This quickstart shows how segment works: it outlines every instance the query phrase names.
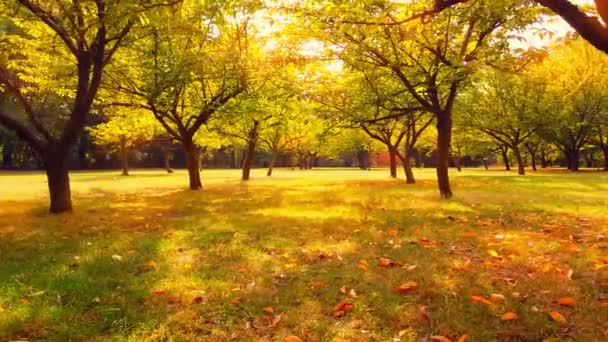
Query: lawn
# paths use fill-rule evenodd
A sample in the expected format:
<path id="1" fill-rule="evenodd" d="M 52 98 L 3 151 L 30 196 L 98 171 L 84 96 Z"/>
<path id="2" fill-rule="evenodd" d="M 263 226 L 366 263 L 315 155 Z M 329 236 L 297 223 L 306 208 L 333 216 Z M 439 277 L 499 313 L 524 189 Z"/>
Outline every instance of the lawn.
<path id="1" fill-rule="evenodd" d="M 438 199 L 433 169 L 416 170 L 420 182 L 412 186 L 388 178 L 388 170 L 277 170 L 272 179 L 264 176 L 265 170 L 254 170 L 251 182 L 240 183 L 238 170 L 203 171 L 204 191 L 186 191 L 187 175 L 183 170 L 171 175 L 156 171 L 134 171 L 132 176 L 122 177 L 116 172 L 76 172 L 71 175 L 75 213 L 55 216 L 47 214 L 46 183 L 42 173 L 0 173 L 0 340 L 103 341 L 285 341 L 286 336 L 297 336 L 303 341 L 416 341 L 442 336 L 456 342 L 465 334 L 469 341 L 591 341 L 607 339 L 608 327 L 608 173 L 548 171 L 523 176 L 501 171 L 466 170 L 452 175 L 455 197 L 450 201 Z"/>

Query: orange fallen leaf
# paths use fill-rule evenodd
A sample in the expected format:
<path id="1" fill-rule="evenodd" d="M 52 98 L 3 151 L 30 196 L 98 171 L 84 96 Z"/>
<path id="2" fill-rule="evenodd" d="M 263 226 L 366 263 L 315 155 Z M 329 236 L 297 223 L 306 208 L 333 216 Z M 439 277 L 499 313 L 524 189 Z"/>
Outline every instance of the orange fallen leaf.
<path id="1" fill-rule="evenodd" d="M 602 301 L 601 303 L 600 301 L 600 306 L 605 307 L 607 307 L 608 309 L 608 301 Z"/>
<path id="2" fill-rule="evenodd" d="M 492 304 L 490 301 L 480 296 L 476 295 L 472 295 L 470 298 L 473 302 L 483 304 L 489 305 Z"/>
<path id="3" fill-rule="evenodd" d="M 412 281 L 409 281 L 405 283 L 396 288 L 396 292 L 403 294 L 408 293 L 414 290 L 418 287 L 418 284 L 417 283 Z"/>
<path id="4" fill-rule="evenodd" d="M 558 304 L 566 306 L 573 306 L 576 302 L 575 298 L 569 297 L 558 298 Z"/>
<path id="5" fill-rule="evenodd" d="M 391 260 L 387 258 L 381 257 L 379 260 L 378 265 L 384 267 L 389 267 L 394 265 L 394 264 Z"/>
<path id="6" fill-rule="evenodd" d="M 512 312 L 507 312 L 501 316 L 501 320 L 503 321 L 507 321 L 516 320 L 519 318 L 517 314 Z"/>
<path id="7" fill-rule="evenodd" d="M 367 261 L 362 259 L 363 260 L 360 260 L 358 264 L 358 268 L 362 269 L 363 270 L 367 270 L 368 268 L 368 263 Z"/>
<path id="8" fill-rule="evenodd" d="M 396 230 L 392 230 L 387 233 L 390 237 L 396 237 L 398 235 L 398 231 Z"/>
<path id="9" fill-rule="evenodd" d="M 233 305 L 237 306 L 241 304 L 241 298 L 237 298 L 231 301 L 232 306 Z"/>
<path id="10" fill-rule="evenodd" d="M 451 339 L 447 338 L 447 337 L 435 335 L 430 337 L 430 340 L 444 342 L 452 342 Z"/>
<path id="11" fill-rule="evenodd" d="M 192 303 L 195 304 L 201 304 L 203 302 L 203 298 L 200 296 L 196 296 L 198 297 L 193 298 Z"/>
<path id="12" fill-rule="evenodd" d="M 464 334 L 466 335 L 462 335 L 457 341 L 458 342 L 468 342 L 469 340 L 469 339 L 468 335 Z"/>
<path id="13" fill-rule="evenodd" d="M 264 310 L 263 311 L 270 314 L 274 313 L 274 311 L 272 307 L 266 307 L 262 309 Z"/>
<path id="14" fill-rule="evenodd" d="M 347 302 L 344 301 L 337 304 L 332 311 L 332 316 L 336 318 L 344 316 L 346 312 L 352 311 L 354 308 L 354 304 Z"/>
<path id="15" fill-rule="evenodd" d="M 556 311 L 553 311 L 549 313 L 549 316 L 555 321 L 561 324 L 563 324 L 567 323 L 567 321 L 565 317 L 560 313 Z"/>
<path id="16" fill-rule="evenodd" d="M 328 286 L 326 285 L 328 284 L 323 281 L 318 280 L 316 281 L 311 282 L 311 287 L 315 288 L 316 289 L 322 288 Z"/>
<path id="17" fill-rule="evenodd" d="M 142 265 L 143 267 L 144 268 L 148 270 L 156 269 L 157 268 L 157 264 L 153 261 L 147 261 Z"/>
<path id="18" fill-rule="evenodd" d="M 165 291 L 161 290 L 157 290 L 159 291 L 152 291 L 152 295 L 156 297 L 159 297 L 164 295 L 165 293 Z"/>
<path id="19" fill-rule="evenodd" d="M 302 341 L 299 337 L 293 335 L 285 337 L 285 342 L 302 342 Z"/>

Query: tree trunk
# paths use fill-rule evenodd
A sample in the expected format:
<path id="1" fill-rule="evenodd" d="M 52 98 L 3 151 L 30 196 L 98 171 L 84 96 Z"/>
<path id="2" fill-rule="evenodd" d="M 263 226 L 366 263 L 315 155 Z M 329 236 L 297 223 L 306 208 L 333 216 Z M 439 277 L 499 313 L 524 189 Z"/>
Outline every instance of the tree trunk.
<path id="1" fill-rule="evenodd" d="M 585 163 L 586 161 L 586 167 L 588 168 L 592 168 L 593 166 L 594 159 L 593 157 L 593 153 L 589 151 L 588 151 L 584 153 Z"/>
<path id="2" fill-rule="evenodd" d="M 461 162 L 461 158 L 462 157 L 458 156 L 454 158 L 454 162 L 458 172 L 461 172 L 462 170 Z"/>
<path id="3" fill-rule="evenodd" d="M 608 171 L 608 146 L 607 146 L 603 148 L 602 149 L 602 150 L 604 158 L 604 171 Z"/>
<path id="4" fill-rule="evenodd" d="M 198 148 L 193 142 L 191 138 L 181 143 L 185 154 L 189 177 L 189 185 L 191 190 L 197 190 L 202 189 L 202 185 L 200 177 L 199 162 L 199 156 L 200 156 Z"/>
<path id="5" fill-rule="evenodd" d="M 242 181 L 246 181 L 250 179 L 250 173 L 255 151 L 256 143 L 256 139 L 252 139 L 248 142 L 247 151 L 244 158 L 242 169 Z"/>
<path id="6" fill-rule="evenodd" d="M 503 159 L 504 167 L 505 165 L 505 170 L 510 171 L 511 169 L 509 160 L 508 155 L 508 150 L 506 149 L 502 150 L 501 149 L 501 154 Z"/>
<path id="7" fill-rule="evenodd" d="M 521 155 L 521 153 L 518 146 L 513 146 L 512 149 L 515 157 L 518 164 L 518 174 L 521 175 L 525 175 L 525 169 L 523 159 Z"/>
<path id="8" fill-rule="evenodd" d="M 173 170 L 171 169 L 170 162 L 170 156 L 168 148 L 164 147 L 161 147 L 161 151 L 163 156 L 164 167 L 167 173 L 173 173 Z"/>
<path id="9" fill-rule="evenodd" d="M 447 112 L 442 112 L 437 114 L 437 125 L 438 137 L 437 141 L 438 157 L 438 163 L 436 171 L 437 172 L 438 186 L 440 192 L 440 196 L 444 198 L 451 198 L 453 194 L 452 193 L 449 180 L 449 169 L 450 151 L 452 128 L 452 122 L 451 113 Z"/>
<path id="10" fill-rule="evenodd" d="M 231 150 L 229 160 L 229 166 L 231 169 L 235 169 L 236 167 L 236 152 L 234 147 L 232 147 Z"/>
<path id="11" fill-rule="evenodd" d="M 405 175 L 406 179 L 406 184 L 414 184 L 416 183 L 413 171 L 412 169 L 411 160 L 409 156 L 406 156 L 402 162 Z"/>
<path id="12" fill-rule="evenodd" d="M 395 148 L 391 146 L 388 146 L 389 157 L 390 173 L 390 174 L 392 178 L 397 178 L 397 152 Z"/>
<path id="13" fill-rule="evenodd" d="M 536 160 L 536 154 L 534 153 L 529 154 L 531 155 L 531 166 L 533 171 L 537 171 Z"/>
<path id="14" fill-rule="evenodd" d="M 541 151 L 540 156 L 541 168 L 547 168 L 547 164 L 546 153 L 544 149 L 542 150 Z"/>
<path id="15" fill-rule="evenodd" d="M 67 156 L 53 155 L 46 158 L 46 162 L 45 165 L 47 177 L 50 196 L 50 213 L 56 213 L 68 212 L 72 211 L 72 207 L 70 185 L 67 163 Z"/>
<path id="16" fill-rule="evenodd" d="M 7 142 L 3 147 L 3 167 L 6 168 L 12 168 L 13 166 L 13 152 L 14 148 L 10 142 Z"/>
<path id="17" fill-rule="evenodd" d="M 357 154 L 358 163 L 359 169 L 364 170 L 368 169 L 367 168 L 366 163 L 366 151 L 358 151 Z"/>
<path id="18" fill-rule="evenodd" d="M 566 155 L 568 163 L 568 169 L 572 171 L 578 171 L 579 169 L 579 154 L 580 152 L 578 150 L 574 149 L 575 150 L 571 150 L 567 151 Z"/>
<path id="19" fill-rule="evenodd" d="M 487 158 L 484 157 L 482 160 L 483 166 L 485 170 L 488 170 L 489 169 L 488 162 Z"/>
<path id="20" fill-rule="evenodd" d="M 278 156 L 278 151 L 272 151 L 272 155 L 269 167 L 267 172 L 267 176 L 272 176 L 272 173 L 276 163 Z"/>
<path id="21" fill-rule="evenodd" d="M 120 152 L 120 156 L 122 167 L 122 176 L 127 176 L 129 175 L 128 166 L 128 148 L 127 148 L 125 143 L 121 141 Z"/>

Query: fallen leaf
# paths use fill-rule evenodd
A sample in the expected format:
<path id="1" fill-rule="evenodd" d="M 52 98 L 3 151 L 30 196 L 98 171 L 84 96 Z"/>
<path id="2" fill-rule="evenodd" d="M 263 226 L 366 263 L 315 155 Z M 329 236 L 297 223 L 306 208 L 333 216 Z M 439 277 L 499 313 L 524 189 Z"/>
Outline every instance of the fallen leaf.
<path id="1" fill-rule="evenodd" d="M 367 270 L 368 268 L 368 263 L 367 261 L 362 259 L 363 260 L 360 260 L 358 264 L 358 268 L 362 269 L 363 270 Z"/>
<path id="2" fill-rule="evenodd" d="M 444 342 L 452 342 L 451 339 L 447 338 L 447 337 L 435 335 L 430 337 L 430 340 Z"/>
<path id="3" fill-rule="evenodd" d="M 352 311 L 354 308 L 354 304 L 348 302 L 342 301 L 336 305 L 332 311 L 332 316 L 336 318 L 344 316 L 346 312 Z"/>
<path id="4" fill-rule="evenodd" d="M 318 280 L 316 281 L 311 282 L 311 287 L 315 288 L 316 289 L 322 288 L 328 286 L 326 285 L 328 284 L 323 281 Z"/>
<path id="5" fill-rule="evenodd" d="M 192 303 L 195 304 L 201 304 L 203 301 L 203 297 L 199 296 L 198 296 L 194 298 L 193 297 Z"/>
<path id="6" fill-rule="evenodd" d="M 237 306 L 241 304 L 241 298 L 237 298 L 231 301 L 232 306 L 233 305 Z"/>
<path id="7" fill-rule="evenodd" d="M 573 306 L 576 302 L 575 298 L 569 297 L 558 298 L 558 304 L 566 306 Z"/>
<path id="8" fill-rule="evenodd" d="M 271 325 L 273 327 L 275 326 L 281 321 L 282 315 L 278 314 L 280 315 L 275 316 L 275 317 L 272 322 Z"/>
<path id="9" fill-rule="evenodd" d="M 390 237 L 396 237 L 398 235 L 398 231 L 396 230 L 392 230 L 387 233 Z"/>
<path id="10" fill-rule="evenodd" d="M 414 290 L 418 287 L 418 284 L 417 283 L 412 281 L 409 281 L 399 286 L 396 290 L 396 292 L 403 294 L 408 293 Z"/>
<path id="11" fill-rule="evenodd" d="M 285 337 L 285 342 L 303 342 L 299 337 L 292 335 Z"/>
<path id="12" fill-rule="evenodd" d="M 507 321 L 516 320 L 519 318 L 517 314 L 512 312 L 507 312 L 501 316 L 501 320 L 503 321 Z"/>
<path id="13" fill-rule="evenodd" d="M 500 302 L 505 300 L 505 299 L 504 295 L 500 294 L 491 294 L 490 296 L 492 301 L 496 302 Z"/>
<path id="14" fill-rule="evenodd" d="M 488 254 L 493 257 L 499 257 L 499 254 L 494 250 L 488 250 Z"/>
<path id="15" fill-rule="evenodd" d="M 567 323 L 567 321 L 565 317 L 560 313 L 556 311 L 553 311 L 549 313 L 549 316 L 555 321 L 561 324 L 563 324 Z"/>
<path id="16" fill-rule="evenodd" d="M 112 259 L 117 261 L 121 261 L 123 258 L 122 256 L 115 254 L 113 256 L 112 254 Z"/>
<path id="17" fill-rule="evenodd" d="M 157 269 L 158 266 L 157 266 L 156 262 L 152 261 L 148 261 L 143 264 L 142 265 L 143 268 L 147 270 L 150 270 Z"/>
<path id="18" fill-rule="evenodd" d="M 379 260 L 378 265 L 384 267 L 390 267 L 394 265 L 394 264 L 391 260 L 387 258 L 381 257 Z"/>
<path id="19" fill-rule="evenodd" d="M 608 301 L 602 301 L 601 303 L 600 301 L 600 306 L 608 308 Z"/>
<path id="20" fill-rule="evenodd" d="M 271 307 L 266 307 L 262 309 L 264 310 L 263 311 L 270 314 L 274 313 L 274 309 Z"/>
<path id="21" fill-rule="evenodd" d="M 164 290 L 158 290 L 156 291 L 152 291 L 151 294 L 156 297 L 164 296 L 165 292 Z"/>
<path id="22" fill-rule="evenodd" d="M 462 335 L 457 341 L 458 342 L 468 342 L 469 340 L 469 339 L 468 335 L 464 334 L 466 335 Z"/>
<path id="23" fill-rule="evenodd" d="M 483 304 L 489 305 L 492 304 L 490 301 L 480 296 L 476 295 L 472 295 L 470 298 L 473 302 Z"/>

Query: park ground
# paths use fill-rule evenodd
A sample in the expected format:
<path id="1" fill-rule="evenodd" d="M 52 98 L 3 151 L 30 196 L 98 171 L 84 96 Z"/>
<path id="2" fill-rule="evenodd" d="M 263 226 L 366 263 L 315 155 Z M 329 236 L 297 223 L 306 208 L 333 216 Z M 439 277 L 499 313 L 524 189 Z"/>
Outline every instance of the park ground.
<path id="1" fill-rule="evenodd" d="M 281 341 L 300 339 L 304 341 L 465 341 L 515 341 L 605 341 L 608 335 L 608 173 L 551 170 L 519 176 L 512 172 L 473 170 L 451 173 L 455 197 L 450 201 L 438 199 L 433 169 L 416 170 L 419 182 L 414 186 L 388 178 L 388 170 L 277 170 L 272 178 L 264 177 L 265 170 L 254 170 L 252 181 L 242 183 L 236 170 L 203 170 L 204 191 L 186 191 L 187 173 L 164 174 L 160 171 L 134 171 L 132 176 L 122 177 L 116 172 L 75 172 L 71 174 L 75 213 L 60 215 L 47 215 L 46 184 L 42 173 L 0 173 L 0 340 L 101 341 Z"/>

